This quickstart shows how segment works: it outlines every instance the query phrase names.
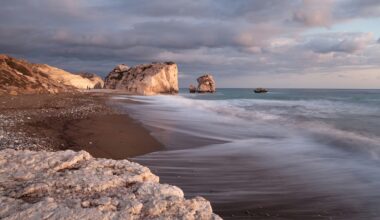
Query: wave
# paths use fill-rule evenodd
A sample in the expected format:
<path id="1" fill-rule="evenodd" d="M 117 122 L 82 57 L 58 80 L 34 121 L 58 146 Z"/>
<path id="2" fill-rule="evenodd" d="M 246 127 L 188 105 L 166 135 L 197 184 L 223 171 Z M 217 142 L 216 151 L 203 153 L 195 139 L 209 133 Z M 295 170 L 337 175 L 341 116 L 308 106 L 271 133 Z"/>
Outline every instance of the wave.
<path id="1" fill-rule="evenodd" d="M 316 142 L 322 146 L 334 147 L 345 150 L 365 152 L 369 154 L 375 159 L 380 158 L 380 137 L 351 129 L 343 129 L 339 127 L 339 118 L 352 117 L 358 115 L 365 116 L 378 114 L 379 110 L 375 108 L 350 103 L 336 102 L 325 100 L 291 100 L 287 101 L 279 100 L 238 99 L 222 100 L 202 100 L 179 96 L 163 96 L 150 97 L 132 96 L 116 98 L 120 99 L 125 98 L 146 103 L 143 108 L 139 107 L 128 107 L 135 110 L 133 115 L 144 123 L 154 127 L 177 133 L 227 142 L 256 138 L 280 139 L 298 137 L 308 137 L 311 142 Z"/>

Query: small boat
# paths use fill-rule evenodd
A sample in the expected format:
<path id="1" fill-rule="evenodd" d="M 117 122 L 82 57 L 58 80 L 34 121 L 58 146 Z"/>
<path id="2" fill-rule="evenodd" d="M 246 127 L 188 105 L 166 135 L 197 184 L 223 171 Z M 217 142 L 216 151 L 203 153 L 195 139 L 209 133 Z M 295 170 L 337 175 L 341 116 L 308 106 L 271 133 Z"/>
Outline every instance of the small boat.
<path id="1" fill-rule="evenodd" d="M 256 93 L 266 93 L 269 91 L 267 89 L 263 88 L 257 88 L 253 91 Z"/>

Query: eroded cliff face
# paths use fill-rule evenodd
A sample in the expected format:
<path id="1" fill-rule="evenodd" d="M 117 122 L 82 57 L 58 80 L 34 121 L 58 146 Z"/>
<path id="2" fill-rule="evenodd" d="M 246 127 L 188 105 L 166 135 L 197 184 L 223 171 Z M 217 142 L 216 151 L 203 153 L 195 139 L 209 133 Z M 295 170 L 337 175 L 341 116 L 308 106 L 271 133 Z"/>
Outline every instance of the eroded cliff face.
<path id="1" fill-rule="evenodd" d="M 124 90 L 125 91 L 132 94 L 143 95 L 168 94 L 178 93 L 178 68 L 176 64 L 171 62 L 167 62 L 165 63 L 161 63 L 143 64 L 135 66 L 130 68 L 125 65 L 119 65 L 112 71 L 108 75 L 105 80 L 105 88 L 110 89 Z"/>
<path id="2" fill-rule="evenodd" d="M 125 160 L 95 159 L 84 151 L 77 152 L 71 151 L 48 152 L 42 151 L 18 151 L 10 149 L 0 151 L 0 219 L 7 219 L 127 219 L 221 219 L 213 213 L 210 203 L 201 197 L 190 199 L 185 199 L 182 190 L 177 187 L 159 183 L 159 178 L 151 173 L 149 169 L 138 164 Z"/>
<path id="3" fill-rule="evenodd" d="M 71 92 L 80 89 L 94 88 L 99 82 L 103 83 L 101 78 L 94 80 L 67 72 L 61 69 L 44 64 L 34 64 L 24 60 L 13 58 L 9 56 L 0 54 L 0 94 L 10 94 L 14 95 L 21 94 L 39 94 L 50 93 Z"/>
<path id="4" fill-rule="evenodd" d="M 68 86 L 52 80 L 47 75 L 42 72 L 38 70 L 37 66 L 26 61 L 25 60 L 17 59 L 4 55 L 0 55 L 0 94 L 9 94 L 13 95 L 22 94 L 33 94 L 52 93 L 65 92 L 74 90 L 74 87 Z"/>

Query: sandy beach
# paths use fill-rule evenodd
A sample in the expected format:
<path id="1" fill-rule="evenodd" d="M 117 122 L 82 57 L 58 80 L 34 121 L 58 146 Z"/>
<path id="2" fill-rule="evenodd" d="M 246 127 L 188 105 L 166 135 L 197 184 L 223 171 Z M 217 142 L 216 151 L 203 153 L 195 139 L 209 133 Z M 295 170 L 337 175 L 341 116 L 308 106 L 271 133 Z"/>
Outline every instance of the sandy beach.
<path id="1" fill-rule="evenodd" d="M 5 119 L 1 121 L 2 133 L 2 140 L 0 144 L 1 149 L 8 147 L 16 149 L 45 150 L 51 151 L 71 149 L 76 151 L 85 150 L 95 157 L 101 158 L 118 159 L 125 159 L 129 157 L 140 155 L 159 150 L 163 148 L 162 144 L 155 140 L 143 126 L 136 121 L 130 118 L 125 112 L 121 113 L 117 109 L 109 107 L 105 102 L 108 100 L 109 94 L 89 93 L 84 94 L 78 93 L 72 94 L 49 95 L 41 95 L 0 96 L 0 115 Z"/>

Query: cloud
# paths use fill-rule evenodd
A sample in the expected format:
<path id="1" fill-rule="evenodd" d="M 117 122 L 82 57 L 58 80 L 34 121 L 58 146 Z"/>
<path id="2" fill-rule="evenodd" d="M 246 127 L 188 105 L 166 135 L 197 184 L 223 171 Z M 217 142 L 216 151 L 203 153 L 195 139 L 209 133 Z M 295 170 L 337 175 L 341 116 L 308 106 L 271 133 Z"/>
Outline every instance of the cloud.
<path id="1" fill-rule="evenodd" d="M 344 18 L 354 18 L 373 17 L 380 17 L 380 1 L 376 0 L 359 0 L 361 1 L 353 0 L 346 0 L 340 2 L 339 6 L 336 10 L 337 15 Z"/>
<path id="2" fill-rule="evenodd" d="M 332 34 L 319 36 L 315 36 L 308 40 L 305 46 L 313 51 L 317 53 L 330 53 L 335 52 L 350 53 L 354 53 L 362 50 L 366 48 L 369 44 L 374 42 L 374 37 L 372 33 L 364 33 L 342 34 Z"/>
<path id="3" fill-rule="evenodd" d="M 313 0 L 303 0 L 300 8 L 294 11 L 293 16 L 293 21 L 300 23 L 307 26 L 324 26 L 326 27 L 331 25 L 332 21 L 332 10 L 334 5 L 334 1 L 332 0 L 324 0 L 323 3 Z"/>
<path id="4" fill-rule="evenodd" d="M 341 22 L 349 22 L 353 19 L 377 16 L 376 9 L 379 3 L 372 0 L 357 1 L 351 0 L 324 0 L 322 4 L 312 0 L 265 0 L 241 0 L 237 1 L 223 0 L 178 0 L 169 3 L 165 0 L 141 0 L 137 1 L 125 0 L 108 1 L 104 0 L 64 0 L 60 1 L 40 0 L 3 0 L 0 9 L 0 52 L 28 59 L 34 62 L 47 63 L 73 71 L 92 71 L 104 75 L 110 71 L 116 63 L 127 63 L 131 65 L 153 61 L 172 60 L 178 62 L 182 74 L 189 76 L 210 72 L 225 82 L 232 76 L 238 75 L 244 78 L 259 75 L 285 74 L 296 72 L 300 74 L 312 71 L 321 71 L 355 64 L 357 69 L 365 65 L 376 65 L 380 64 L 377 41 L 368 33 L 345 33 L 334 30 L 334 25 Z M 319 27 L 328 27 L 325 34 L 320 33 Z M 182 77 L 181 82 L 192 77 Z"/>

